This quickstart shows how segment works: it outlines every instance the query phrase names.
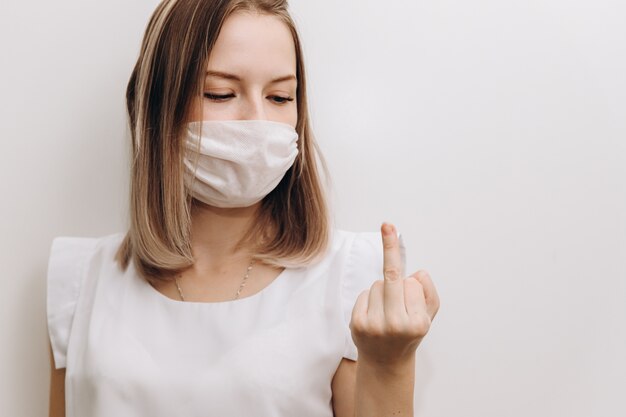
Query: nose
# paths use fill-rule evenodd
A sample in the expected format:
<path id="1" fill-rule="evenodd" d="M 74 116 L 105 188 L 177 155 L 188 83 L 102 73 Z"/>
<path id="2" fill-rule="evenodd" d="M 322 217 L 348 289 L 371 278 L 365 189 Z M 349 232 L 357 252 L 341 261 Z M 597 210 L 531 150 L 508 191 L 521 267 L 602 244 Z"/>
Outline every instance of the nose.
<path id="1" fill-rule="evenodd" d="M 259 96 L 254 96 L 256 97 L 246 100 L 245 107 L 242 111 L 241 118 L 251 120 L 267 120 L 267 117 L 264 104 L 263 97 Z"/>

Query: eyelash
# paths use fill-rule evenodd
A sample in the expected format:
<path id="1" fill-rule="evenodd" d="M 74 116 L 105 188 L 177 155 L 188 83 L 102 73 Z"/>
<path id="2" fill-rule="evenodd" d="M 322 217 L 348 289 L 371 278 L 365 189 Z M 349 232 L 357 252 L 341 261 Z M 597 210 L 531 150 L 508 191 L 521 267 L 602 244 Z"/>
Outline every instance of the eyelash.
<path id="1" fill-rule="evenodd" d="M 234 94 L 223 95 L 219 95 L 207 93 L 204 93 L 204 97 L 208 98 L 208 99 L 216 101 L 220 101 L 228 98 L 235 97 Z M 295 99 L 291 97 L 271 96 L 272 97 L 277 98 L 283 100 L 281 101 L 275 101 L 276 104 L 286 104 L 287 102 L 291 102 Z"/>

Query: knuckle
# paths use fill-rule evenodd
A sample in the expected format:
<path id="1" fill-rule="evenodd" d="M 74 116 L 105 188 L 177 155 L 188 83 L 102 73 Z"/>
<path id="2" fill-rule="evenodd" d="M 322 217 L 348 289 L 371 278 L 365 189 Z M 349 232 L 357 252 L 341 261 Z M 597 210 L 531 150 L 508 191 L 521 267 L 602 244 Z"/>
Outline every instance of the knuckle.
<path id="1" fill-rule="evenodd" d="M 386 326 L 386 331 L 389 335 L 396 336 L 406 333 L 406 325 L 403 320 L 399 319 L 395 317 L 391 317 L 387 319 Z"/>
<path id="2" fill-rule="evenodd" d="M 361 316 L 357 315 L 353 315 L 349 324 L 350 331 L 360 334 L 364 333 L 366 329 L 366 322 Z"/>
<path id="3" fill-rule="evenodd" d="M 397 245 L 396 241 L 393 239 L 385 239 L 383 242 L 383 248 L 386 249 L 392 249 L 396 247 Z"/>
<path id="4" fill-rule="evenodd" d="M 384 337 L 386 333 L 384 323 L 380 320 L 372 320 L 369 324 L 367 329 L 367 333 L 370 337 L 375 338 L 382 338 Z"/>
<path id="5" fill-rule="evenodd" d="M 426 277 L 428 274 L 426 270 L 422 269 L 418 270 L 417 274 L 421 277 Z"/>
<path id="6" fill-rule="evenodd" d="M 440 307 L 438 302 L 433 309 L 433 315 L 431 320 L 435 318 L 435 317 L 439 311 Z"/>
<path id="7" fill-rule="evenodd" d="M 412 335 L 416 337 L 421 337 L 427 334 L 430 328 L 431 322 L 430 317 L 426 314 L 422 314 L 414 317 L 413 322 L 411 327 L 412 331 Z"/>
<path id="8" fill-rule="evenodd" d="M 383 272 L 385 277 L 386 278 L 390 280 L 395 280 L 399 279 L 400 275 L 400 269 L 394 266 L 387 266 L 389 267 L 385 267 Z"/>
<path id="9" fill-rule="evenodd" d="M 421 290 L 422 288 L 421 284 L 417 280 L 410 278 L 412 279 L 406 279 L 405 282 L 405 288 L 413 290 Z"/>
<path id="10" fill-rule="evenodd" d="M 375 281 L 374 281 L 371 287 L 372 289 L 376 288 L 377 289 L 382 289 L 384 286 L 384 280 L 377 280 Z"/>

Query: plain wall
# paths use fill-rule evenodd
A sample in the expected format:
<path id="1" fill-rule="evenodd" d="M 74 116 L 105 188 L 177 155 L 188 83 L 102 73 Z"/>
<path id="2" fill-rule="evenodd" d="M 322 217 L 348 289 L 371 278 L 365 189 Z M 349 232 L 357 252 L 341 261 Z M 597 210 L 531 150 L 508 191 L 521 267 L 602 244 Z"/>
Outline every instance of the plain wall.
<path id="1" fill-rule="evenodd" d="M 332 198 L 337 226 L 354 231 L 377 231 L 382 221 L 393 221 L 405 237 L 409 273 L 421 268 L 429 270 L 441 297 L 441 309 L 417 354 L 415 416 L 536 417 L 617 417 L 626 415 L 626 255 L 626 3 L 617 0 L 477 1 L 441 0 L 435 2 L 350 0 L 291 1 L 293 14 L 303 36 L 313 128 L 331 169 L 334 186 Z M 98 236 L 124 230 L 127 218 L 129 145 L 125 117 L 124 92 L 154 0 L 41 1 L 0 3 L 0 162 L 0 260 L 4 270 L 0 277 L 0 416 L 47 416 L 50 369 L 45 311 L 45 276 L 51 239 L 56 235 Z"/>

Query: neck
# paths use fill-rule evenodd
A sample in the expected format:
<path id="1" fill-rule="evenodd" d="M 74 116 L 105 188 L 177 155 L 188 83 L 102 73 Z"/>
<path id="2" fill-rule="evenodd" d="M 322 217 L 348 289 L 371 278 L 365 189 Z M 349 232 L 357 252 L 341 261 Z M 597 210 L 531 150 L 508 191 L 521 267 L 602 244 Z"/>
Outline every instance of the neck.
<path id="1" fill-rule="evenodd" d="M 192 223 L 191 242 L 194 254 L 199 264 L 220 264 L 227 260 L 251 255 L 245 249 L 237 248 L 236 243 L 241 239 L 255 219 L 260 206 L 261 202 L 249 207 L 235 208 L 222 208 L 210 206 L 194 200 L 191 210 L 191 219 Z"/>

